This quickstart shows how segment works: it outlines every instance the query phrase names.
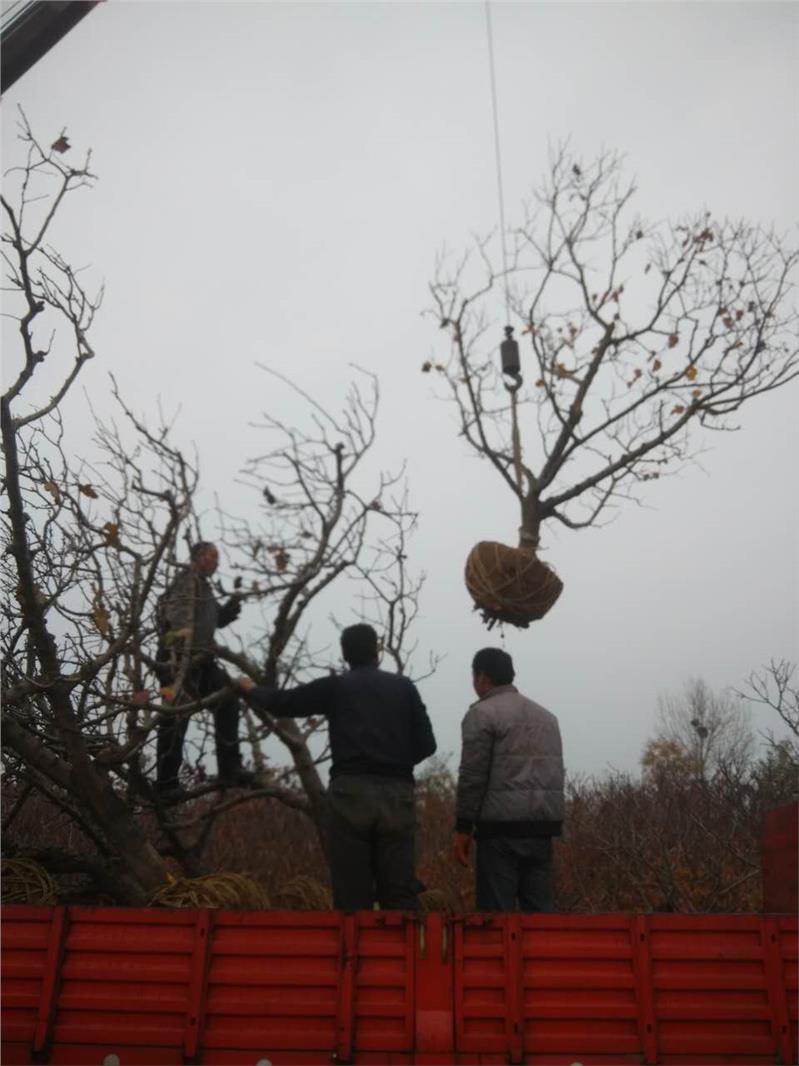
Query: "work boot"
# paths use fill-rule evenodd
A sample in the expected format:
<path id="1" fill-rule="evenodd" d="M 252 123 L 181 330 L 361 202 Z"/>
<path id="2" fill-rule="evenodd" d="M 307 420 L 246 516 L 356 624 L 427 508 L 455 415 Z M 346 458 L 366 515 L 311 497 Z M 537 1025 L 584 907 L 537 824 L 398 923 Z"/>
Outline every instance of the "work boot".
<path id="1" fill-rule="evenodd" d="M 256 782 L 256 774 L 252 771 L 248 770 L 241 765 L 237 765 L 226 769 L 218 774 L 218 782 L 224 788 L 236 787 L 245 788 L 254 786 Z"/>
<path id="2" fill-rule="evenodd" d="M 159 800 L 162 804 L 175 804 L 187 798 L 187 791 L 178 781 L 174 780 L 156 781 L 155 789 Z"/>

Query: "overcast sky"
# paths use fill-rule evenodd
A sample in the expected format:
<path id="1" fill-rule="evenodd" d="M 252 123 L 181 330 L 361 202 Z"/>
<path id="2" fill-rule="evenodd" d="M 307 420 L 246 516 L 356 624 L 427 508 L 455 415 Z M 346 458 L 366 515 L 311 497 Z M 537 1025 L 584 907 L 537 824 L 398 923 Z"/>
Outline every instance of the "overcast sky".
<path id="1" fill-rule="evenodd" d="M 384 401 L 377 457 L 387 467 L 407 458 L 412 502 L 422 515 L 410 562 L 428 574 L 419 641 L 447 657 L 422 688 L 443 751 L 457 751 L 460 719 L 471 698 L 469 662 L 477 647 L 501 642 L 516 659 L 519 688 L 559 715 L 570 772 L 634 769 L 655 720 L 657 697 L 700 675 L 715 687 L 736 686 L 771 657 L 799 657 L 799 515 L 797 475 L 799 385 L 752 401 L 736 434 L 711 437 L 699 466 L 648 487 L 647 510 L 630 505 L 609 527 L 594 531 L 544 530 L 544 545 L 566 588 L 552 613 L 527 631 L 486 634 L 462 585 L 463 560 L 477 539 L 515 540 L 518 519 L 510 493 L 458 438 L 454 415 L 419 368 L 444 339 L 423 311 L 436 253 L 443 244 L 456 249 L 496 226 L 497 212 L 484 4 L 317 4 L 128 2 L 105 0 L 2 98 L 4 166 L 16 161 L 14 109 L 22 103 L 36 132 L 49 144 L 65 125 L 75 147 L 92 146 L 98 188 L 75 196 L 57 232 L 62 250 L 106 280 L 107 295 L 92 336 L 97 357 L 81 380 L 95 407 L 107 407 L 109 370 L 135 410 L 182 405 L 176 439 L 199 447 L 205 492 L 235 510 L 250 504 L 233 479 L 246 458 L 264 450 L 253 422 L 268 407 L 289 421 L 302 417 L 295 400 L 255 366 L 266 362 L 333 406 L 343 395 L 351 361 L 379 374 Z M 493 4 L 492 9 L 508 223 L 545 170 L 549 146 L 565 138 L 587 159 L 604 147 L 623 152 L 640 188 L 638 209 L 656 219 L 702 208 L 796 231 L 799 164 L 799 6 L 794 3 L 640 3 Z M 66 406 L 75 452 L 88 454 L 84 396 L 77 389 Z M 337 593 L 323 607 L 345 618 L 348 606 Z"/>

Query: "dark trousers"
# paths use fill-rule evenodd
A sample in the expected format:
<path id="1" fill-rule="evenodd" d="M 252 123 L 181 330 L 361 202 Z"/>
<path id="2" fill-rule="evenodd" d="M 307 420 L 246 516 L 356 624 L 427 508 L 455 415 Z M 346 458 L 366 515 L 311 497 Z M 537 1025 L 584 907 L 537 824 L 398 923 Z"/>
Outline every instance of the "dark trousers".
<path id="1" fill-rule="evenodd" d="M 328 852 L 335 908 L 341 910 L 371 909 L 376 899 L 382 909 L 416 911 L 418 907 L 415 872 L 415 815 L 413 783 L 402 779 L 369 775 L 343 775 L 332 779 L 328 790 L 327 829 Z"/>
<path id="2" fill-rule="evenodd" d="M 515 911 L 518 899 L 519 909 L 526 912 L 550 912 L 554 909 L 552 887 L 552 840 L 548 837 L 516 838 L 504 837 L 478 839 L 476 849 L 476 910 L 481 911 Z"/>
<path id="3" fill-rule="evenodd" d="M 231 695 L 213 708 L 213 714 L 218 772 L 220 779 L 233 774 L 241 767 L 238 732 L 239 714 L 239 699 Z M 190 716 L 175 714 L 164 718 L 159 724 L 157 732 L 157 781 L 159 786 L 168 788 L 177 784 L 179 771 L 183 760 L 183 746 Z M 184 700 L 201 699 L 229 685 L 230 681 L 226 671 L 211 658 L 189 670 L 183 685 L 182 694 Z M 167 684 L 171 682 L 162 678 L 162 683 Z"/>

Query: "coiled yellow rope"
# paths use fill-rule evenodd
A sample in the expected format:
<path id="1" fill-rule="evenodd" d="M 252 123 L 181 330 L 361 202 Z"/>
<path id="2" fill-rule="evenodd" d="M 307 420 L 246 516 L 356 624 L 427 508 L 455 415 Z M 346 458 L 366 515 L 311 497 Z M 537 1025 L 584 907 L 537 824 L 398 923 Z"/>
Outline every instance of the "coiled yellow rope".
<path id="1" fill-rule="evenodd" d="M 181 908 L 269 909 L 270 904 L 269 897 L 262 885 L 248 874 L 234 873 L 221 873 L 190 879 L 172 879 L 152 893 L 148 901 L 149 906 Z"/>
<path id="2" fill-rule="evenodd" d="M 52 905 L 56 903 L 58 892 L 56 884 L 45 869 L 33 860 L 21 859 L 3 859 L 0 868 L 0 876 L 2 880 L 1 898 L 3 903 L 24 903 L 38 905 Z"/>

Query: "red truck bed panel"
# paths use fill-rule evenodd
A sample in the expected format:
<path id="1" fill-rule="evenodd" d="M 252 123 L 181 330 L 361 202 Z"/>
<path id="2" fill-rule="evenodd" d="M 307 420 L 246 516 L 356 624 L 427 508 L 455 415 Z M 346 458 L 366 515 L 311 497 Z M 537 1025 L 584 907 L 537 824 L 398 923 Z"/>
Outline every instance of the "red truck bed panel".
<path id="1" fill-rule="evenodd" d="M 479 915 L 415 917 L 396 913 L 234 912 L 5 905 L 2 909 L 2 1062 L 7 1064 L 39 1062 L 115 1066 L 184 1063 L 289 1066 L 302 1063 L 580 1063 L 747 1064 L 797 1061 L 797 918 L 780 915 Z"/>

